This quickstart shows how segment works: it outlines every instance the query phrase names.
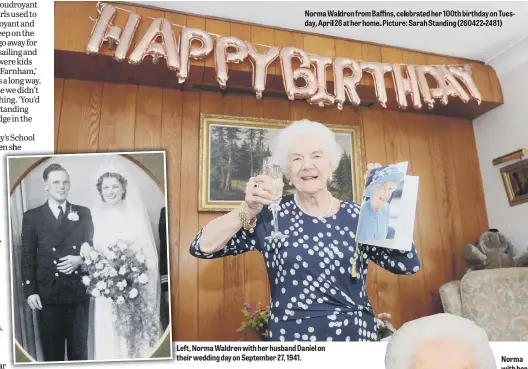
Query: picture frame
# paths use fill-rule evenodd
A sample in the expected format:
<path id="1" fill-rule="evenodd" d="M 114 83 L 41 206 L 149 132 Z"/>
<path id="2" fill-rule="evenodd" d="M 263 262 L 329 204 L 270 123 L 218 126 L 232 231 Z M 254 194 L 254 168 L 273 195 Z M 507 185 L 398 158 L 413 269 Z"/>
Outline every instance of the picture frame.
<path id="1" fill-rule="evenodd" d="M 237 207 L 244 199 L 245 184 L 255 170 L 262 162 L 263 157 L 271 155 L 270 145 L 275 133 L 289 125 L 291 121 L 285 120 L 206 114 L 200 114 L 200 150 L 198 211 L 221 212 L 227 212 Z M 342 200 L 360 201 L 364 185 L 363 176 L 364 169 L 363 158 L 363 150 L 361 136 L 361 127 L 357 126 L 335 125 L 325 125 L 336 134 L 337 141 L 342 149 L 340 164 L 334 174 L 330 190 L 334 196 Z M 285 181 L 284 195 L 292 193 L 293 188 Z"/>
<path id="2" fill-rule="evenodd" d="M 500 169 L 501 174 L 510 206 L 513 206 L 528 202 L 528 159 L 526 159 L 504 167 Z"/>
<path id="3" fill-rule="evenodd" d="M 49 266 L 51 252 L 60 254 L 75 250 L 81 243 L 78 238 L 91 233 L 95 248 L 95 240 L 114 239 L 116 229 L 131 239 L 123 242 L 131 244 L 136 239 L 158 252 L 156 260 L 160 267 L 156 285 L 161 292 L 163 274 L 167 279 L 167 290 L 170 291 L 170 265 L 168 224 L 166 212 L 168 204 L 165 151 L 139 151 L 135 152 L 81 153 L 7 156 L 8 210 L 10 251 L 11 301 L 11 318 L 13 322 L 13 352 L 15 364 L 47 364 L 61 362 L 96 362 L 172 359 L 170 301 L 159 303 L 159 314 L 150 315 L 160 320 L 160 330 L 156 342 L 142 348 L 142 354 L 136 357 L 119 346 L 110 345 L 104 340 L 97 341 L 97 328 L 105 337 L 108 333 L 100 327 L 112 327 L 111 312 L 83 315 L 83 308 L 76 312 L 79 316 L 76 323 L 83 317 L 87 318 L 84 325 L 72 327 L 80 336 L 87 331 L 86 348 L 79 344 L 77 351 L 87 358 L 69 358 L 70 351 L 66 350 L 66 357 L 58 359 L 49 353 L 49 347 L 61 341 L 51 336 L 53 331 L 49 325 L 42 325 L 43 318 L 38 318 L 29 307 L 23 286 L 31 285 L 31 270 L 44 270 L 46 282 L 58 283 L 59 273 L 53 274 Z M 113 212 L 109 218 L 102 216 L 100 205 L 113 194 L 105 195 L 104 182 L 108 178 L 112 178 L 114 186 L 120 184 L 125 189 L 120 201 L 135 201 L 131 207 L 119 206 L 130 211 L 120 213 L 128 221 L 124 223 L 111 223 L 107 230 L 99 226 L 109 219 L 120 219 Z M 85 280 L 73 281 L 69 278 L 60 289 L 41 288 L 38 294 L 48 299 L 65 299 L 62 304 L 78 305 L 78 296 L 84 291 L 90 296 Z M 43 174 L 52 166 L 56 166 L 49 173 L 65 172 L 66 177 L 56 177 L 58 182 L 62 179 L 63 189 L 51 196 Z M 49 200 L 65 193 L 64 208 L 67 215 L 62 220 L 56 219 Z M 88 269 L 79 268 L 69 273 L 96 280 Z M 134 234 L 129 229 L 131 219 L 135 219 L 144 231 Z M 28 241 L 22 241 L 25 226 L 34 231 L 34 237 Z M 28 247 L 40 250 L 34 259 L 26 257 Z M 119 293 L 108 289 L 106 297 L 115 299 Z M 103 346 L 109 349 L 103 356 L 94 354 Z M 94 309 L 94 300 L 89 297 L 88 302 L 89 309 Z M 31 223 L 27 224 L 26 217 L 31 213 Z M 53 238 L 53 234 L 60 234 L 62 238 Z M 112 360 L 106 358 L 109 354 L 113 355 Z M 140 294 L 146 292 L 138 287 Z M 128 288 L 136 288 L 131 283 Z M 94 281 L 91 287 L 96 289 Z"/>

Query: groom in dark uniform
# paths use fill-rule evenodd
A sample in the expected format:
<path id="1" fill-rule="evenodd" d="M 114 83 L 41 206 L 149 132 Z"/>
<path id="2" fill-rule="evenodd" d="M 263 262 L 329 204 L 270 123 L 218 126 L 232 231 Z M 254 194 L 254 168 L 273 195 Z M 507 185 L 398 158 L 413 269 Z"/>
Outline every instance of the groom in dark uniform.
<path id="1" fill-rule="evenodd" d="M 85 207 L 69 203 L 67 199 L 70 189 L 69 173 L 59 164 L 51 164 L 43 172 L 44 186 L 49 198 L 43 205 L 25 212 L 23 219 L 22 236 L 22 273 L 25 295 L 30 308 L 40 310 L 40 335 L 45 361 L 65 361 L 65 344 L 66 342 L 68 360 L 87 360 L 87 350 L 89 307 L 89 297 L 81 280 L 82 274 L 80 267 L 82 263 L 80 253 L 81 247 L 85 242 L 92 246 L 94 230 L 90 210 Z"/>

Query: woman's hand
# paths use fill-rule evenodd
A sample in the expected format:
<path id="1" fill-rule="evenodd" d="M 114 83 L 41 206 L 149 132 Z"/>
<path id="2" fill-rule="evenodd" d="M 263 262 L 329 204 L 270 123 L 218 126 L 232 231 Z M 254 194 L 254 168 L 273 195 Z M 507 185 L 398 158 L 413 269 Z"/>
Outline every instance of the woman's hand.
<path id="1" fill-rule="evenodd" d="M 383 166 L 379 163 L 370 163 L 368 164 L 367 165 L 367 170 L 364 176 L 364 178 L 365 182 L 366 182 L 369 175 L 372 170 Z"/>
<path id="2" fill-rule="evenodd" d="M 82 244 L 80 251 L 80 256 L 84 259 L 88 259 L 90 258 L 90 254 L 92 250 L 92 249 L 88 243 L 86 242 Z"/>
<path id="3" fill-rule="evenodd" d="M 271 177 L 264 175 L 260 175 L 255 177 L 250 178 L 246 186 L 245 200 L 254 218 L 263 208 L 263 206 L 267 206 L 276 201 L 279 194 L 276 184 L 273 183 Z"/>
<path id="4" fill-rule="evenodd" d="M 387 313 L 379 313 L 375 319 L 377 321 L 380 328 L 384 328 L 391 331 L 391 332 L 395 332 L 395 330 L 389 320 L 391 319 L 391 315 Z"/>

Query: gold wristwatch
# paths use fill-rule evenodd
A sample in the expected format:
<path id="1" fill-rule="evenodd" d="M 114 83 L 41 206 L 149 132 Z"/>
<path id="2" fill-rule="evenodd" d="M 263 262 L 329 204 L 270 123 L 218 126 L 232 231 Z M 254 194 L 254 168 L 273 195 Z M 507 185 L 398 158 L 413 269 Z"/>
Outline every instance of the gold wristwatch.
<path id="1" fill-rule="evenodd" d="M 238 213 L 239 218 L 242 223 L 243 227 L 245 230 L 249 230 L 253 229 L 256 225 L 256 216 L 252 219 L 250 219 L 247 213 L 248 208 L 250 207 L 248 205 L 244 200 L 241 205 L 241 207 Z"/>

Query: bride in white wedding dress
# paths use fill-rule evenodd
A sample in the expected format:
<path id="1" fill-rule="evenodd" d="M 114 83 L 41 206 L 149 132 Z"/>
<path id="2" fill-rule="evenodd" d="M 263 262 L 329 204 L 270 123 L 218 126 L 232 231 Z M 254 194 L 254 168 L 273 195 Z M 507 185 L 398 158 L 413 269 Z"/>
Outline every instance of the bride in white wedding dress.
<path id="1" fill-rule="evenodd" d="M 148 319 L 154 319 L 156 327 L 155 332 L 157 342 L 161 336 L 161 326 L 159 314 L 160 279 L 158 264 L 158 253 L 148 215 L 138 190 L 123 174 L 115 171 L 106 171 L 98 177 L 97 188 L 102 201 L 91 209 L 94 226 L 94 249 L 102 255 L 108 252 L 108 247 L 114 245 L 119 241 L 123 241 L 145 257 L 149 278 L 144 298 L 148 303 Z M 137 327 L 137 335 L 133 337 L 134 347 L 132 351 L 125 338 L 117 332 L 114 324 L 129 324 L 118 321 L 113 301 L 106 297 L 101 296 L 95 298 L 94 329 L 94 360 L 102 360 L 143 358 L 148 357 L 154 349 L 152 342 L 144 334 L 144 327 Z"/>

